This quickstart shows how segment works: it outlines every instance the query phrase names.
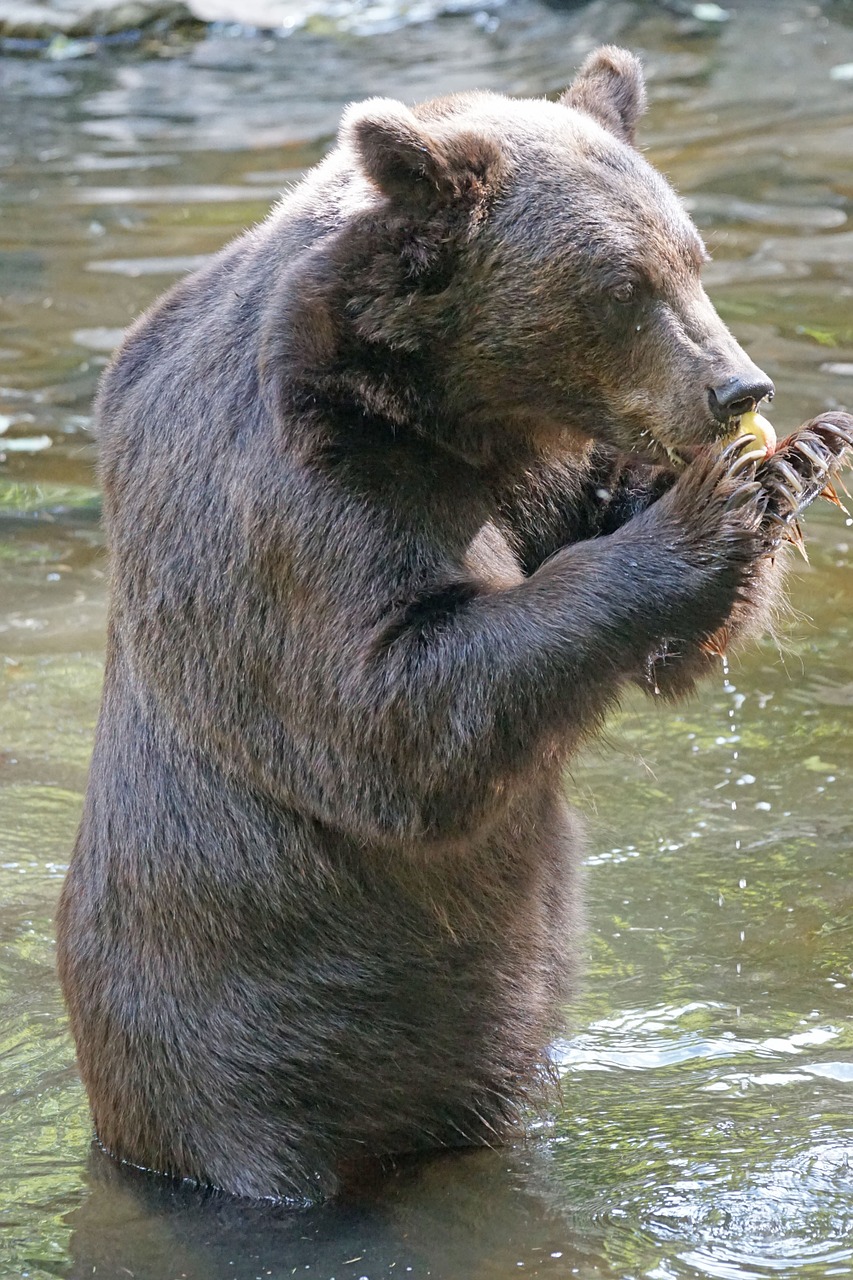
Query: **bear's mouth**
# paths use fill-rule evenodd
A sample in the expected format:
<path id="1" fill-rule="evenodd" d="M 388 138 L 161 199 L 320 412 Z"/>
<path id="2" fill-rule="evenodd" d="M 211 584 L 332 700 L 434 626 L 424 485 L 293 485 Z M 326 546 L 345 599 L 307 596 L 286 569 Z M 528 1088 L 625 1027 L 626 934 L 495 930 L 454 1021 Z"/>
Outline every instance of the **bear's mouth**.
<path id="1" fill-rule="evenodd" d="M 653 451 L 659 456 L 663 454 L 672 468 L 680 472 L 688 466 L 697 449 L 712 444 L 719 445 L 721 450 L 733 442 L 744 433 L 743 418 L 759 412 L 760 404 L 755 404 L 754 409 L 747 413 L 736 415 L 727 420 L 725 424 L 717 424 L 718 432 L 712 439 L 687 445 L 676 445 L 668 444 L 650 431 L 642 433 L 653 445 Z"/>

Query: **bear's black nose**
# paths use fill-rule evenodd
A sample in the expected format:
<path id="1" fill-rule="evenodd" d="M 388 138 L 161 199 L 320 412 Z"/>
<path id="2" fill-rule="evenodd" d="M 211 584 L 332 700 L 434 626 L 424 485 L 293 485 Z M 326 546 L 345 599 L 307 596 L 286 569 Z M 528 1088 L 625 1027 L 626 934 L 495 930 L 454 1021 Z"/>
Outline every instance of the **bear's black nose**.
<path id="1" fill-rule="evenodd" d="M 722 423 L 754 409 L 763 398 L 773 396 L 775 389 L 773 383 L 764 377 L 760 380 L 754 377 L 742 378 L 735 375 L 719 385 L 709 389 L 709 400 L 711 411 L 715 418 Z"/>

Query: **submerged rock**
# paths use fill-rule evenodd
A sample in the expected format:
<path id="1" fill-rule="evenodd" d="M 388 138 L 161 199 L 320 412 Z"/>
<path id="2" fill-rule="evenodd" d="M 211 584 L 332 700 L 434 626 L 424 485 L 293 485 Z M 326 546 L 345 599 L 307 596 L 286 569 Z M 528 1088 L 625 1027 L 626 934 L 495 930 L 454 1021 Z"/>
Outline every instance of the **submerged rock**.
<path id="1" fill-rule="evenodd" d="M 128 0 L 128 2 L 91 10 L 75 21 L 68 30 L 69 35 L 107 35 L 133 29 L 144 29 L 155 24 L 165 27 L 173 27 L 191 25 L 201 25 L 201 20 L 194 15 L 188 5 L 174 0 Z"/>
<path id="2" fill-rule="evenodd" d="M 217 22 L 246 30 L 287 32 L 319 25 L 320 29 L 348 31 L 363 35 L 367 30 L 389 29 L 450 13 L 474 11 L 480 8 L 500 9 L 507 0 L 426 0 L 187 0 L 119 0 L 55 0 L 51 3 L 30 3 L 25 0 L 8 0 L 0 14 L 0 38 L 10 41 L 50 41 L 56 37 L 104 39 L 132 32 L 162 31 L 183 27 L 203 27 Z M 592 0 L 572 0 L 582 8 Z"/>
<path id="3" fill-rule="evenodd" d="M 144 30 L 156 25 L 162 28 L 202 25 L 203 19 L 196 17 L 188 5 L 177 0 L 127 0 L 123 3 L 94 3 L 82 4 L 61 0 L 54 4 L 21 3 L 11 0 L 0 17 L 0 35 L 6 39 L 47 40 L 58 34 L 71 37 L 92 36 L 107 36 L 134 30 Z"/>

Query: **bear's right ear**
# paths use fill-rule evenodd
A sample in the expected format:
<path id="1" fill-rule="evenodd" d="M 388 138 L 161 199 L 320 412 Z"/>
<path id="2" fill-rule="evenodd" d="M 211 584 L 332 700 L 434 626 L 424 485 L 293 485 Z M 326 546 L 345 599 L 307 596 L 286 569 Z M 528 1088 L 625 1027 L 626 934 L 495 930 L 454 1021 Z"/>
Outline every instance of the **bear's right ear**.
<path id="1" fill-rule="evenodd" d="M 494 180 L 500 167 L 498 150 L 486 140 L 460 133 L 439 137 L 429 131 L 403 103 L 389 99 L 376 98 L 348 107 L 339 132 L 341 140 L 354 148 L 361 170 L 382 193 L 403 203 L 431 204 L 443 198 L 481 197 Z"/>
<path id="2" fill-rule="evenodd" d="M 561 105 L 578 109 L 591 116 L 624 142 L 634 146 L 636 125 L 646 107 L 646 95 L 642 65 L 631 52 L 614 46 L 602 46 L 590 54 L 582 64 L 573 83 L 560 98 Z"/>

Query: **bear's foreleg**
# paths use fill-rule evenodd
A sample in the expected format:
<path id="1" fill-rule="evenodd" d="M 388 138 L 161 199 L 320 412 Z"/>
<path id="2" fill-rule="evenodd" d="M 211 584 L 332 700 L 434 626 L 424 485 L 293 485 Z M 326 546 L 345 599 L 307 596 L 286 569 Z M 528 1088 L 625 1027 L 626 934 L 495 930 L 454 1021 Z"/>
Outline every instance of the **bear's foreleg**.
<path id="1" fill-rule="evenodd" d="M 366 835 L 384 840 L 451 841 L 489 828 L 540 776 L 544 764 L 559 762 L 596 727 L 627 681 L 639 680 L 659 653 L 695 653 L 712 638 L 756 588 L 758 571 L 779 541 L 770 515 L 783 509 L 783 491 L 773 497 L 741 463 L 737 447 L 708 449 L 658 501 L 611 533 L 565 545 L 529 576 L 505 589 L 484 589 L 473 581 L 437 584 L 384 616 L 334 702 L 334 751 L 312 752 L 312 779 L 325 756 L 332 771 L 322 784 L 323 802 L 339 811 L 323 817 L 340 823 L 342 805 Z M 793 485 L 780 468 L 785 503 L 797 504 Z"/>

